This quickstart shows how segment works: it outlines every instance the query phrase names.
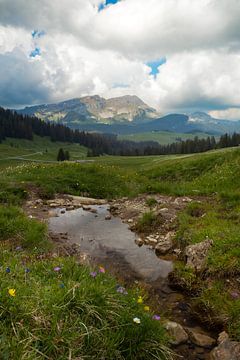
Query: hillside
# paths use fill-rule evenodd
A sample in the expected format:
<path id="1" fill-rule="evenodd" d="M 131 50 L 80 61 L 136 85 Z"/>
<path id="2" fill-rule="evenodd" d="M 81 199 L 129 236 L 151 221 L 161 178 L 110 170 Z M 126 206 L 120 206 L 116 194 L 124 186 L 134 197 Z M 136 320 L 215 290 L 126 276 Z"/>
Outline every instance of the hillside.
<path id="1" fill-rule="evenodd" d="M 8 138 L 1 143 L 0 144 L 0 169 L 1 169 L 10 165 L 15 166 L 32 160 L 41 162 L 56 161 L 58 152 L 60 148 L 69 151 L 70 155 L 70 160 L 76 160 L 81 159 L 86 157 L 87 153 L 87 149 L 84 147 L 78 144 L 63 142 L 52 142 L 48 137 L 44 137 L 34 136 L 33 140 L 20 139 L 12 138 Z"/>
<path id="2" fill-rule="evenodd" d="M 155 141 L 162 145 L 167 145 L 175 142 L 184 141 L 188 139 L 194 139 L 195 136 L 198 136 L 200 138 L 207 138 L 209 135 L 205 133 L 178 133 L 167 131 L 152 131 L 154 132 L 139 133 L 135 134 L 123 135 L 119 135 L 118 138 L 120 140 L 126 140 L 139 142 L 142 141 Z"/>

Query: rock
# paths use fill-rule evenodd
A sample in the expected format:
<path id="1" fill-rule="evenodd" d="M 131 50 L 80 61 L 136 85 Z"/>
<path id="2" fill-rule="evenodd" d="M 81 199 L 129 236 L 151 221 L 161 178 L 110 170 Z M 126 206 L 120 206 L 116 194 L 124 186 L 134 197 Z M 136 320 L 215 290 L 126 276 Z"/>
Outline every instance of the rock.
<path id="1" fill-rule="evenodd" d="M 218 345 L 218 346 L 211 351 L 210 355 L 209 360 L 240 360 L 240 343 L 238 342 L 231 341 L 227 339 L 223 341 Z"/>
<path id="2" fill-rule="evenodd" d="M 89 211 L 92 213 L 96 214 L 97 213 L 97 209 L 91 208 Z"/>
<path id="3" fill-rule="evenodd" d="M 136 238 L 138 239 L 135 239 L 135 243 L 140 247 L 144 244 L 144 240 L 140 238 Z"/>
<path id="4" fill-rule="evenodd" d="M 61 214 L 64 214 L 66 212 L 63 208 L 61 211 Z"/>
<path id="5" fill-rule="evenodd" d="M 176 254 L 178 257 L 181 253 L 181 249 L 175 249 L 173 250 L 174 254 Z"/>
<path id="6" fill-rule="evenodd" d="M 111 218 L 112 218 L 110 214 L 109 214 L 105 216 L 105 220 L 111 220 Z"/>
<path id="7" fill-rule="evenodd" d="M 159 210 L 160 213 L 164 213 L 169 211 L 169 209 L 167 208 L 163 208 Z"/>
<path id="8" fill-rule="evenodd" d="M 224 331 L 220 333 L 218 337 L 218 341 L 217 339 L 218 344 L 220 344 L 225 341 L 228 340 L 229 340 L 229 335 Z"/>
<path id="9" fill-rule="evenodd" d="M 205 263 L 208 253 L 209 249 L 213 246 L 213 241 L 209 239 L 206 239 L 206 240 L 200 243 L 193 245 L 186 246 L 185 253 L 187 264 L 187 266 L 196 270 L 197 271 L 201 271 L 204 267 Z"/>
<path id="10" fill-rule="evenodd" d="M 70 199 L 73 200 L 74 203 L 77 203 L 83 205 L 102 205 L 107 203 L 107 201 L 103 199 L 97 199 L 85 197 L 75 196 L 70 196 Z"/>
<path id="11" fill-rule="evenodd" d="M 92 207 L 83 205 L 82 207 L 84 211 L 89 211 L 92 209 L 90 208 Z"/>
<path id="12" fill-rule="evenodd" d="M 145 242 L 148 246 L 149 245 L 155 246 L 158 242 L 158 240 L 152 236 L 147 236 L 145 240 Z"/>
<path id="13" fill-rule="evenodd" d="M 155 248 L 157 256 L 158 255 L 164 255 L 170 251 L 172 249 L 173 245 L 172 236 L 173 238 L 173 232 L 169 232 L 167 235 L 159 238 L 158 243 Z"/>
<path id="14" fill-rule="evenodd" d="M 184 197 L 183 199 L 182 197 L 182 202 L 185 203 L 189 203 L 193 201 L 192 199 L 188 197 Z"/>
<path id="15" fill-rule="evenodd" d="M 198 332 L 192 329 L 188 328 L 186 328 L 187 331 L 189 335 L 190 339 L 195 345 L 206 348 L 210 348 L 214 346 L 216 342 L 215 339 L 214 339 L 209 336 Z"/>
<path id="16" fill-rule="evenodd" d="M 58 204 L 57 203 L 51 203 L 48 205 L 52 208 L 54 208 L 58 207 Z"/>
<path id="17" fill-rule="evenodd" d="M 35 204 L 43 204 L 43 200 L 41 199 L 37 199 L 35 202 Z"/>
<path id="18" fill-rule="evenodd" d="M 168 321 L 164 326 L 167 331 L 172 339 L 169 341 L 174 345 L 179 345 L 184 343 L 188 341 L 188 335 L 187 333 L 180 324 L 176 323 L 177 322 Z"/>
<path id="19" fill-rule="evenodd" d="M 133 219 L 128 219 L 127 223 L 128 222 L 130 224 L 132 224 L 134 222 Z"/>
<path id="20" fill-rule="evenodd" d="M 76 208 L 72 205 L 68 206 L 66 210 L 69 211 L 71 211 L 75 209 Z"/>

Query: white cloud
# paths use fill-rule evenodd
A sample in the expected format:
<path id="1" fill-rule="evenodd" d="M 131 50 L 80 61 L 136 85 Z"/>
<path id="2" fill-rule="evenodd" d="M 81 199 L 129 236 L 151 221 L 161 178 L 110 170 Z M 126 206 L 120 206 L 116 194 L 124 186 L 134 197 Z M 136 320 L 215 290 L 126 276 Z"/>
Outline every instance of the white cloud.
<path id="1" fill-rule="evenodd" d="M 98 7 L 102 0 L 30 0 L 20 0 L 16 1 L 0 0 L 0 104 L 7 106 L 56 101 L 88 94 L 97 94 L 108 97 L 126 94 L 136 94 L 148 103 L 164 112 L 171 111 L 184 111 L 189 109 L 220 110 L 240 106 L 238 91 L 240 87 L 240 47 L 239 28 L 240 8 L 238 0 L 124 0 L 104 9 L 99 14 Z M 166 64 L 162 65 L 156 79 L 150 75 L 151 69 L 144 63 L 164 56 L 168 59 Z M 36 39 L 32 39 L 31 32 L 35 29 L 45 31 L 46 35 Z M 41 50 L 41 55 L 31 60 L 28 55 L 38 46 Z M 14 87 L 10 82 L 16 79 Z M 11 62 L 11 71 L 8 69 Z"/>
<path id="2" fill-rule="evenodd" d="M 215 118 L 220 119 L 227 120 L 225 119 L 232 120 L 240 120 L 240 108 L 228 108 L 230 109 L 222 110 L 214 110 L 209 112 L 210 115 Z"/>

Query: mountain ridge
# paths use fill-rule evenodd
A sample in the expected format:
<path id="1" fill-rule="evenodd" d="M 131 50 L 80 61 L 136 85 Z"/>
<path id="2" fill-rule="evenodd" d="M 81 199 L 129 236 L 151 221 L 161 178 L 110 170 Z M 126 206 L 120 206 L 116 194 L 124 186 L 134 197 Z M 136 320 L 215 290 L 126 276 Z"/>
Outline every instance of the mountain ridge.
<path id="1" fill-rule="evenodd" d="M 221 120 L 213 118 L 208 114 L 200 111 L 189 114 L 170 114 L 162 116 L 153 108 L 148 105 L 135 95 L 127 95 L 106 99 L 97 95 L 87 96 L 71 99 L 57 103 L 32 106 L 16 111 L 23 114 L 36 116 L 46 121 L 53 121 L 62 123 L 72 128 L 76 128 L 85 131 L 95 131 L 120 134 L 130 134 L 153 131 L 168 131 L 185 133 L 192 132 L 202 132 L 214 135 L 218 135 L 226 133 L 240 132 L 240 121 Z"/>

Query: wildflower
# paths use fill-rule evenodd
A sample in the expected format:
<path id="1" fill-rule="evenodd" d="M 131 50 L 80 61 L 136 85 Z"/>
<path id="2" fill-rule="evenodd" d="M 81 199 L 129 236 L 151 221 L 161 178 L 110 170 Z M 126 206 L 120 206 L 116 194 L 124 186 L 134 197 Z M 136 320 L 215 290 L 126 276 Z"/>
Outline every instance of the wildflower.
<path id="1" fill-rule="evenodd" d="M 99 272 L 101 273 L 105 273 L 105 268 L 101 266 L 99 268 Z"/>
<path id="2" fill-rule="evenodd" d="M 156 315 L 153 315 L 152 319 L 155 320 L 159 321 L 161 318 L 160 316 L 155 314 Z"/>
<path id="3" fill-rule="evenodd" d="M 239 299 L 240 295 L 238 292 L 231 292 L 231 297 L 234 299 Z"/>
<path id="4" fill-rule="evenodd" d="M 150 307 L 148 306 L 144 306 L 144 311 L 148 312 L 149 310 L 150 312 Z"/>
<path id="5" fill-rule="evenodd" d="M 30 271 L 29 267 L 28 269 L 27 267 L 25 270 L 25 273 L 29 273 Z"/>
<path id="6" fill-rule="evenodd" d="M 11 271 L 9 267 L 6 268 L 6 273 L 10 273 Z"/>
<path id="7" fill-rule="evenodd" d="M 59 272 L 61 269 L 58 265 L 56 268 L 55 266 L 53 270 L 56 272 Z"/>
<path id="8" fill-rule="evenodd" d="M 116 290 L 117 292 L 122 294 L 127 295 L 128 293 L 124 287 L 117 285 Z"/>
<path id="9" fill-rule="evenodd" d="M 16 295 L 16 290 L 14 289 L 9 289 L 8 292 L 10 296 L 15 297 Z"/>
<path id="10" fill-rule="evenodd" d="M 91 277 L 95 278 L 97 276 L 97 272 L 93 271 L 95 272 L 91 272 L 90 275 Z"/>
<path id="11" fill-rule="evenodd" d="M 133 320 L 134 323 L 139 324 L 141 323 L 141 320 L 137 317 L 136 316 Z"/>
<path id="12" fill-rule="evenodd" d="M 142 296 L 139 296 L 137 302 L 138 304 L 142 304 L 143 303 L 143 299 Z"/>

